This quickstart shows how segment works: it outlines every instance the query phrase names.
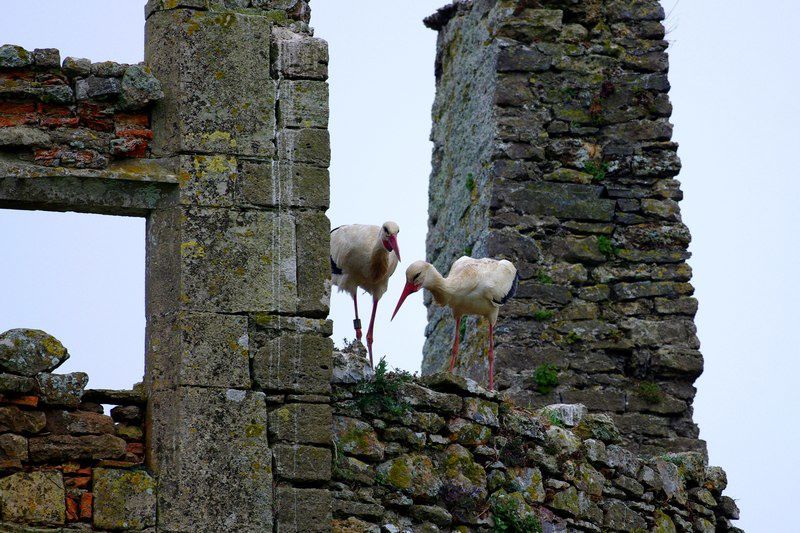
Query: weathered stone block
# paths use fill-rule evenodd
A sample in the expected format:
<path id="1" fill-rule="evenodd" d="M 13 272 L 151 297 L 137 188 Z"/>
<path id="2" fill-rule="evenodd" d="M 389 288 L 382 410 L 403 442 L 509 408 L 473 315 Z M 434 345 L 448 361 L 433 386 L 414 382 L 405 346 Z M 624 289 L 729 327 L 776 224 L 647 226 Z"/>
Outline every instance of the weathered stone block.
<path id="1" fill-rule="evenodd" d="M 297 335 L 285 334 L 268 342 L 266 346 L 259 348 L 253 356 L 253 377 L 258 387 L 267 390 L 301 392 L 307 394 L 326 394 L 330 392 L 330 384 L 332 373 L 332 359 L 333 343 L 330 339 L 316 335 Z"/>
<path id="2" fill-rule="evenodd" d="M 597 237 L 592 235 L 585 237 L 577 237 L 571 236 L 555 239 L 551 247 L 551 251 L 554 255 L 567 261 L 590 263 L 600 263 L 606 261 L 607 257 L 600 249 L 600 242 Z"/>
<path id="3" fill-rule="evenodd" d="M 555 494 L 551 505 L 555 508 L 562 510 L 576 517 L 587 519 L 594 523 L 598 523 L 602 520 L 603 514 L 597 505 L 593 503 L 585 492 L 578 491 L 575 487 L 571 487 Z"/>
<path id="4" fill-rule="evenodd" d="M 615 204 L 614 200 L 599 198 L 603 188 L 601 186 L 551 182 L 530 182 L 521 187 L 511 191 L 506 195 L 507 201 L 511 202 L 516 208 L 528 213 L 538 215 L 549 215 L 561 218 L 604 221 L 609 221 L 613 219 Z"/>
<path id="5" fill-rule="evenodd" d="M 608 3 L 606 9 L 607 15 L 613 20 L 630 20 L 634 21 L 643 20 L 652 20 L 659 21 L 665 19 L 665 13 L 663 8 L 656 0 L 613 0 Z"/>
<path id="6" fill-rule="evenodd" d="M 306 80 L 291 81 L 287 80 L 280 83 L 278 107 L 279 113 L 278 127 L 285 128 L 327 128 L 328 124 L 329 106 L 328 108 L 329 95 L 328 84 L 322 81 Z"/>
<path id="7" fill-rule="evenodd" d="M 65 492 L 62 474 L 56 471 L 43 472 L 17 473 L 0 480 L 0 514 L 4 521 L 28 524 L 45 525 L 63 525 L 66 519 Z"/>
<path id="8" fill-rule="evenodd" d="M 55 410 L 53 411 L 48 411 L 46 417 L 46 428 L 48 432 L 55 434 L 71 434 L 75 435 L 94 434 L 114 434 L 114 421 L 109 417 L 101 413 L 97 413 L 86 411 L 73 411 Z"/>
<path id="9" fill-rule="evenodd" d="M 52 371 L 69 358 L 69 354 L 62 344 L 52 336 L 40 330 L 26 329 L 12 329 L 0 335 L 0 368 L 12 373 L 27 376 L 34 376 L 41 372 Z"/>
<path id="10" fill-rule="evenodd" d="M 273 450 L 275 462 L 275 473 L 278 479 L 303 482 L 324 481 L 331 479 L 331 453 L 330 449 L 301 445 L 274 445 Z"/>
<path id="11" fill-rule="evenodd" d="M 212 530 L 268 530 L 272 528 L 272 485 L 271 452 L 268 446 L 265 396 L 261 393 L 230 389 L 180 387 L 174 391 L 155 392 L 151 395 L 152 433 L 152 447 L 158 451 L 156 468 L 159 475 L 158 507 L 159 527 L 169 531 L 194 531 L 199 523 Z M 192 491 L 184 490 L 191 485 Z"/>
<path id="12" fill-rule="evenodd" d="M 146 61 L 164 87 L 165 97 L 153 112 L 153 127 L 160 132 L 152 147 L 159 155 L 192 152 L 272 156 L 275 133 L 275 83 L 270 76 L 270 21 L 268 17 L 251 16 L 229 12 L 223 14 L 185 9 L 154 12 L 146 22 Z"/>
<path id="13" fill-rule="evenodd" d="M 604 516 L 603 525 L 611 530 L 620 531 L 634 531 L 647 529 L 647 523 L 643 517 L 634 511 L 622 502 L 613 500 L 607 508 Z"/>
<path id="14" fill-rule="evenodd" d="M 61 65 L 60 53 L 58 49 L 50 48 L 43 49 L 34 49 L 33 54 L 34 58 L 34 62 L 37 67 L 48 68 L 59 68 Z"/>
<path id="15" fill-rule="evenodd" d="M 152 317 L 149 324 L 152 334 L 148 348 L 148 374 L 155 389 L 168 388 L 176 385 L 226 387 L 245 389 L 250 388 L 250 353 L 247 317 L 242 316 L 204 313 L 181 312 L 164 316 Z"/>
<path id="16" fill-rule="evenodd" d="M 198 311 L 233 313 L 251 311 L 293 312 L 296 308 L 298 255 L 296 251 L 294 219 L 290 215 L 251 210 L 235 211 L 216 209 L 188 209 L 184 214 L 180 251 L 183 266 L 181 274 L 181 300 L 185 306 Z"/>
<path id="17" fill-rule="evenodd" d="M 42 403 L 49 405 L 73 407 L 77 407 L 80 403 L 85 388 L 88 382 L 88 375 L 82 371 L 63 375 L 57 374 L 41 373 L 36 376 L 37 385 Z"/>
<path id="18" fill-rule="evenodd" d="M 330 405 L 318 404 L 304 404 L 296 403 L 285 405 L 269 413 L 269 429 L 270 435 L 274 440 L 283 442 L 330 445 L 332 422 L 332 413 Z"/>
<path id="19" fill-rule="evenodd" d="M 0 47 L 0 68 L 17 68 L 26 67 L 32 64 L 33 60 L 33 55 L 29 52 L 20 46 L 7 44 Z"/>
<path id="20" fill-rule="evenodd" d="M 65 462 L 79 460 L 119 459 L 126 454 L 126 444 L 124 440 L 112 435 L 83 435 L 79 436 L 65 435 L 52 435 L 41 437 L 33 437 L 29 439 L 29 453 L 31 462 Z"/>
<path id="21" fill-rule="evenodd" d="M 121 84 L 121 95 L 119 103 L 119 108 L 127 111 L 136 111 L 144 109 L 149 104 L 165 97 L 160 82 L 153 74 L 149 67 L 141 65 L 131 65 L 126 68 L 122 77 Z"/>
<path id="22" fill-rule="evenodd" d="M 523 71 L 528 72 L 541 72 L 549 69 L 552 64 L 553 60 L 551 55 L 543 52 L 534 46 L 515 46 L 512 44 L 501 48 L 500 49 L 497 60 L 497 68 L 499 72 Z"/>
<path id="23" fill-rule="evenodd" d="M 322 533 L 330 531 L 332 516 L 332 499 L 330 491 L 323 489 L 307 489 L 279 486 L 276 491 L 276 531 L 280 533 Z"/>
<path id="24" fill-rule="evenodd" d="M 183 204 L 208 206 L 213 207 L 226 207 L 232 205 L 233 201 L 234 191 L 238 177 L 237 159 L 231 156 L 221 155 L 195 155 L 191 156 L 179 156 L 178 161 L 179 166 L 178 175 L 180 195 L 180 200 Z"/>
<path id="25" fill-rule="evenodd" d="M 464 398 L 463 416 L 480 424 L 495 427 L 499 426 L 498 412 L 499 410 L 497 403 L 483 400 L 476 398 Z"/>
<path id="26" fill-rule="evenodd" d="M 29 377 L 4 373 L 0 373 L 0 393 L 23 394 L 32 390 L 35 386 L 35 380 Z"/>
<path id="27" fill-rule="evenodd" d="M 335 416 L 333 419 L 333 438 L 337 449 L 344 453 L 369 460 L 382 460 L 384 457 L 384 445 L 378 438 L 373 428 L 368 424 L 364 422 L 353 418 L 341 416 Z"/>
<path id="28" fill-rule="evenodd" d="M 587 389 L 583 390 L 568 390 L 563 392 L 562 396 L 565 402 L 572 403 L 581 403 L 594 410 L 623 412 L 625 409 L 625 394 L 621 392 L 611 390 L 593 389 Z"/>
<path id="29" fill-rule="evenodd" d="M 414 383 L 401 383 L 399 391 L 399 399 L 404 402 L 413 407 L 422 407 L 439 411 L 450 414 L 458 413 L 462 408 L 462 399 L 458 396 L 454 394 L 442 393 L 436 392 L 421 386 Z"/>
<path id="30" fill-rule="evenodd" d="M 0 406 L 0 432 L 7 432 L 31 434 L 37 433 L 45 427 L 46 421 L 45 413 L 38 411 L 31 411 L 23 410 L 15 406 Z"/>
<path id="31" fill-rule="evenodd" d="M 298 313 L 306 316 L 323 317 L 327 316 L 330 302 L 330 262 L 329 257 L 330 251 L 330 223 L 327 217 L 322 213 L 306 212 L 297 214 L 296 236 L 297 241 L 296 254 L 297 277 Z"/>
<path id="32" fill-rule="evenodd" d="M 272 66 L 274 74 L 290 78 L 327 79 L 328 71 L 328 45 L 324 40 L 294 33 L 287 29 L 275 28 L 272 47 L 273 62 Z"/>
<path id="33" fill-rule="evenodd" d="M 696 336 L 696 327 L 692 321 L 687 319 L 649 320 L 630 318 L 621 323 L 622 329 L 628 331 L 631 339 L 637 346 L 657 346 L 672 345 L 683 348 L 699 349 L 699 342 Z"/>
<path id="34" fill-rule="evenodd" d="M 503 13 L 499 16 L 497 34 L 501 36 L 527 43 L 540 40 L 550 40 L 557 36 L 561 31 L 563 19 L 563 10 L 533 9 L 521 9 L 512 16 L 508 13 Z"/>
<path id="35" fill-rule="evenodd" d="M 93 525 L 98 528 L 115 530 L 122 529 L 140 529 L 156 526 L 156 482 L 145 470 L 124 470 L 101 468 L 94 468 L 93 473 L 92 489 L 94 502 L 93 507 Z"/>
<path id="36" fill-rule="evenodd" d="M 0 435 L 0 461 L 10 459 L 12 460 L 27 461 L 29 456 L 28 451 L 28 443 L 26 438 L 19 435 L 8 433 Z"/>
<path id="37" fill-rule="evenodd" d="M 267 162 L 255 161 L 241 161 L 236 188 L 236 203 L 270 206 L 313 207 L 328 209 L 329 201 L 329 173 L 327 169 L 290 161 Z"/>
<path id="38" fill-rule="evenodd" d="M 294 130 L 282 130 L 278 136 L 278 155 L 281 160 L 292 161 L 300 163 L 306 163 L 326 169 L 330 163 L 330 137 L 327 130 L 306 128 Z"/>
<path id="39" fill-rule="evenodd" d="M 75 88 L 75 96 L 78 101 L 91 99 L 96 100 L 101 100 L 111 98 L 116 98 L 121 92 L 121 83 L 119 79 L 111 77 L 104 77 L 90 76 L 87 78 L 78 79 Z"/>
<path id="40" fill-rule="evenodd" d="M 443 484 L 443 479 L 438 473 L 430 457 L 423 454 L 412 454 L 401 456 L 381 464 L 377 469 L 380 476 L 379 481 L 382 484 L 408 494 L 414 498 L 431 500 L 437 496 Z M 456 475 L 460 472 L 456 471 Z"/>

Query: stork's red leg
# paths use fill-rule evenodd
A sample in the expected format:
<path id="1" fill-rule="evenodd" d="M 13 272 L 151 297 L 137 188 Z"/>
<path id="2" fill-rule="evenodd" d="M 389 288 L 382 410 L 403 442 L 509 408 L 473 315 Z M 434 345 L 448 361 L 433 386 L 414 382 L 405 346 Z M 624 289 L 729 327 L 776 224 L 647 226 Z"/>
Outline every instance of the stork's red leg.
<path id="1" fill-rule="evenodd" d="M 489 390 L 492 391 L 494 390 L 493 378 L 494 372 L 494 358 L 493 333 L 494 327 L 490 322 L 489 327 Z"/>
<path id="2" fill-rule="evenodd" d="M 353 293 L 353 297 L 355 313 L 354 326 L 356 334 L 356 339 L 361 342 L 362 336 L 361 322 L 358 316 L 357 295 Z"/>
<path id="3" fill-rule="evenodd" d="M 449 371 L 452 373 L 454 369 L 457 356 L 459 349 L 459 344 L 460 326 L 461 316 L 456 317 L 455 330 L 455 335 L 450 362 Z"/>
<path id="4" fill-rule="evenodd" d="M 370 361 L 371 366 L 373 366 L 372 344 L 373 338 L 373 331 L 374 323 L 378 301 L 377 299 L 373 298 L 373 304 L 370 321 L 366 338 Z"/>

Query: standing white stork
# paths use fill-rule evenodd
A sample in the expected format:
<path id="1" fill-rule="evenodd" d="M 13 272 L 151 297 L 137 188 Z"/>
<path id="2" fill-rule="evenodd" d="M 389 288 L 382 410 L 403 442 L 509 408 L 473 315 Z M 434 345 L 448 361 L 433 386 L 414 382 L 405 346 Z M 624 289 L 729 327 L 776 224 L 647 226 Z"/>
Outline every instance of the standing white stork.
<path id="1" fill-rule="evenodd" d="M 356 331 L 356 337 L 360 341 L 362 336 L 361 323 L 358 316 L 357 291 L 359 287 L 363 289 L 373 297 L 373 305 L 366 339 L 371 365 L 374 321 L 378 302 L 387 289 L 389 279 L 394 272 L 400 259 L 400 254 L 397 238 L 399 227 L 395 222 L 388 221 L 381 226 L 357 224 L 340 226 L 331 231 L 331 255 L 332 281 L 341 291 L 349 293 L 353 297 L 355 312 L 354 327 Z"/>
<path id="2" fill-rule="evenodd" d="M 453 264 L 447 277 L 443 277 L 430 263 L 418 261 L 410 265 L 406 272 L 407 282 L 392 317 L 394 317 L 409 294 L 416 292 L 423 288 L 430 290 L 437 304 L 450 307 L 455 319 L 455 335 L 450 362 L 450 373 L 454 368 L 459 348 L 459 336 L 460 322 L 463 315 L 479 315 L 487 318 L 489 322 L 489 389 L 494 390 L 493 376 L 494 372 L 494 350 L 493 334 L 500 307 L 513 297 L 516 291 L 519 278 L 515 266 L 509 261 L 486 258 L 478 259 L 463 256 Z"/>

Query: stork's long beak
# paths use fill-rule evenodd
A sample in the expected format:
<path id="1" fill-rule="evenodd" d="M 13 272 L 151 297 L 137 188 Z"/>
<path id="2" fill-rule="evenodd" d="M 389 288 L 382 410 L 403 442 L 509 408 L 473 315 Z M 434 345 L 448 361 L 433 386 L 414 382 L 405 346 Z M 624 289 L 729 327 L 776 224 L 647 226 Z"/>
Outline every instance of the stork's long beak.
<path id="1" fill-rule="evenodd" d="M 407 282 L 402 293 L 397 305 L 391 318 L 391 321 L 395 317 L 401 306 L 407 297 L 411 294 L 419 290 L 420 287 L 415 286 L 413 283 Z"/>
<path id="2" fill-rule="evenodd" d="M 392 235 L 388 237 L 388 240 L 392 249 L 396 255 L 399 262 L 401 261 L 400 254 L 399 246 L 398 244 L 396 235 Z"/>

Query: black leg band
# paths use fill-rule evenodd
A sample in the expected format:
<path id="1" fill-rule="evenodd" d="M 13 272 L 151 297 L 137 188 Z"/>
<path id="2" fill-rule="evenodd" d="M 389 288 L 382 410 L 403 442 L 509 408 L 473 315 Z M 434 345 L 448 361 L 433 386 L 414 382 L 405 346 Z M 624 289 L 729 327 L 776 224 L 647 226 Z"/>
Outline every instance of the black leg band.
<path id="1" fill-rule="evenodd" d="M 361 320 L 359 319 L 354 319 L 353 323 L 354 327 L 354 329 L 358 330 L 362 329 Z"/>

